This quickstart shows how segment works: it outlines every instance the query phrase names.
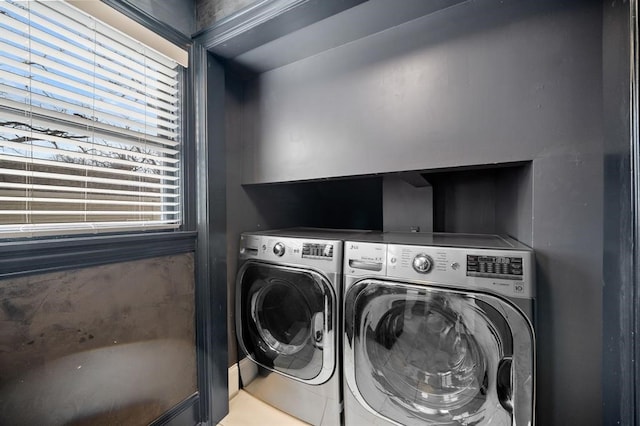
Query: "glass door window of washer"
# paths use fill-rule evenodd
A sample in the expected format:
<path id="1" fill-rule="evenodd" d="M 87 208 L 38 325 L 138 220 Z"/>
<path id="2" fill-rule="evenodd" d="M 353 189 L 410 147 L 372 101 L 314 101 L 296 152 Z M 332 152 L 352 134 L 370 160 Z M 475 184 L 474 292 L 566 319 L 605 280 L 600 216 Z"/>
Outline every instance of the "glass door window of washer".
<path id="1" fill-rule="evenodd" d="M 426 287 L 370 280 L 354 298 L 347 294 L 347 304 L 354 302 L 347 310 L 348 343 L 351 328 L 355 392 L 375 413 L 404 425 L 421 425 L 427 422 L 450 425 L 473 425 L 477 424 L 512 425 L 512 414 L 507 397 L 501 394 L 508 385 L 513 340 L 508 324 L 501 314 L 493 307 L 469 294 Z"/>
<path id="2" fill-rule="evenodd" d="M 323 381 L 326 371 L 333 372 L 335 355 L 332 339 L 334 322 L 333 315 L 335 304 L 331 285 L 325 277 L 313 271 L 303 269 L 250 262 L 240 271 L 240 311 L 242 328 L 239 334 L 241 343 L 250 358 L 263 367 L 303 381 Z"/>

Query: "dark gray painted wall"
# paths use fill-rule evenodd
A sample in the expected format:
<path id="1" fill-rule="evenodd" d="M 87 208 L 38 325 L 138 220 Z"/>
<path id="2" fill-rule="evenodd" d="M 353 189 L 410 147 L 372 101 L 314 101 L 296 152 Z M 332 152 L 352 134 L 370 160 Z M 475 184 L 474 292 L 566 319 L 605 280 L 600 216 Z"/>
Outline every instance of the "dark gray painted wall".
<path id="1" fill-rule="evenodd" d="M 242 138 L 243 120 L 242 106 L 243 92 L 243 85 L 228 74 L 226 79 L 225 112 L 226 151 L 227 167 L 227 295 L 227 321 L 229 356 L 228 361 L 230 366 L 237 362 L 237 348 L 234 317 L 235 313 L 235 279 L 238 266 L 239 234 L 244 231 L 256 229 L 261 222 L 260 216 L 241 186 L 242 156 L 241 158 L 242 146 L 239 142 Z"/>
<path id="2" fill-rule="evenodd" d="M 497 233 L 509 235 L 528 245 L 532 245 L 532 187 L 531 162 L 507 167 L 494 167 L 471 170 L 457 170 L 442 172 L 431 172 L 423 175 L 433 185 L 434 227 L 435 232 L 481 233 Z"/>
<path id="3" fill-rule="evenodd" d="M 531 185 L 519 202 L 524 215 L 530 205 L 531 231 L 527 233 L 528 217 L 508 224 L 536 249 L 538 281 L 538 425 L 588 425 L 601 423 L 602 293 L 602 3 L 594 1 L 497 2 L 480 0 L 469 2 L 263 74 L 249 84 L 247 94 L 243 181 L 247 183 L 272 182 L 529 160 Z"/>
<path id="4" fill-rule="evenodd" d="M 196 15 L 195 0 L 136 0 L 131 3 L 150 15 L 179 31 L 189 37 L 196 31 Z"/>
<path id="5" fill-rule="evenodd" d="M 244 183 L 272 182 L 316 178 L 546 158 L 557 153 L 570 153 L 575 140 L 591 151 L 599 149 L 599 121 L 583 120 L 600 109 L 601 15 L 595 2 L 509 2 L 494 4 L 493 0 L 481 0 L 463 4 L 269 72 L 261 74 L 250 87 L 249 98 L 255 102 L 256 113 L 248 123 L 253 128 L 248 136 Z"/>

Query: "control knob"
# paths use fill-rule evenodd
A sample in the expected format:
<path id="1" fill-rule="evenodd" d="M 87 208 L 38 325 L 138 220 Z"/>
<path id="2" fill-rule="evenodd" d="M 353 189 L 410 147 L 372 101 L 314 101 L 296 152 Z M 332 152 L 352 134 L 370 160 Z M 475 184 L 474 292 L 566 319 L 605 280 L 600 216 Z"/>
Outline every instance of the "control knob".
<path id="1" fill-rule="evenodd" d="M 285 246 L 283 243 L 279 242 L 275 244 L 273 248 L 273 251 L 275 255 L 280 257 L 284 255 L 285 251 Z"/>
<path id="2" fill-rule="evenodd" d="M 415 256 L 413 260 L 412 265 L 415 271 L 419 273 L 427 273 L 431 270 L 433 263 L 433 259 L 429 256 L 423 253 L 422 253 Z"/>

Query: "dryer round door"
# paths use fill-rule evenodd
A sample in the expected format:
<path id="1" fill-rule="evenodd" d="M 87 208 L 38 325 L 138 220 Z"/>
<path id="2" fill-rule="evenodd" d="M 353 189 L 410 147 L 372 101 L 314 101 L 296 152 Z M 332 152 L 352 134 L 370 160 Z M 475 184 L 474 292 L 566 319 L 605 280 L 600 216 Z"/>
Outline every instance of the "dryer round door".
<path id="1" fill-rule="evenodd" d="M 335 367 L 335 297 L 329 280 L 315 271 L 250 261 L 245 264 L 238 274 L 237 293 L 237 331 L 241 347 L 253 361 L 267 369 L 310 384 L 321 384 L 330 378 Z"/>
<path id="2" fill-rule="evenodd" d="M 512 425 L 516 419 L 527 419 L 514 424 L 530 424 L 532 420 L 533 396 L 533 336 L 528 322 L 518 310 L 505 300 L 492 296 L 427 286 L 372 280 L 364 280 L 351 287 L 345 296 L 345 373 L 347 384 L 353 395 L 370 412 L 400 425 L 420 425 L 432 423 L 442 425 Z"/>

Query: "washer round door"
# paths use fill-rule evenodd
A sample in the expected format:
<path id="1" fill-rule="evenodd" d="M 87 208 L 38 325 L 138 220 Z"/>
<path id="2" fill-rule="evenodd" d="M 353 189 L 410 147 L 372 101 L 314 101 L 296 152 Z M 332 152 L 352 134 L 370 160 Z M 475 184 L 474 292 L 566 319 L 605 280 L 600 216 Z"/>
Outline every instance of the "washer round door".
<path id="1" fill-rule="evenodd" d="M 330 378 L 335 367 L 335 296 L 330 283 L 327 278 L 312 270 L 248 261 L 238 273 L 236 314 L 238 339 L 242 348 L 253 361 L 267 369 L 310 384 L 321 384 Z"/>
<path id="2" fill-rule="evenodd" d="M 345 374 L 348 387 L 359 402 L 372 413 L 401 425 L 422 425 L 431 423 L 441 425 L 500 425 L 531 424 L 533 403 L 533 335 L 528 322 L 520 312 L 506 301 L 493 296 L 440 288 L 374 280 L 364 280 L 351 287 L 345 296 Z M 527 419 L 521 423 L 516 419 Z M 513 399 L 518 392 L 518 400 Z"/>

